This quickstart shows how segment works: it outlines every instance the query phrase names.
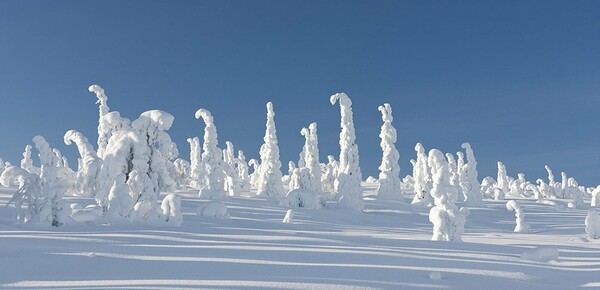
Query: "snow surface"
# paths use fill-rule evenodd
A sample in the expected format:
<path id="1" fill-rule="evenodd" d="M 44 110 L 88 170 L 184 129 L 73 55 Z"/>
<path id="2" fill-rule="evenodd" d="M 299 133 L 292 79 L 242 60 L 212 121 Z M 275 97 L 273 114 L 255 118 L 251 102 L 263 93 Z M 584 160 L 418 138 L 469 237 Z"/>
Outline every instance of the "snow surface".
<path id="1" fill-rule="evenodd" d="M 365 207 L 363 213 L 335 208 L 316 210 L 295 207 L 293 223 L 281 223 L 288 209 L 261 198 L 232 197 L 224 200 L 231 219 L 218 219 L 196 215 L 196 208 L 211 202 L 197 198 L 197 191 L 175 192 L 181 197 L 182 227 L 176 227 L 126 223 L 108 226 L 104 222 L 91 219 L 80 224 L 72 221 L 59 228 L 16 224 L 14 220 L 14 207 L 0 207 L 0 289 L 163 289 L 167 288 L 240 289 L 338 289 L 351 288 L 374 289 L 573 289 L 580 286 L 599 287 L 600 241 L 585 239 L 585 209 L 561 209 L 526 198 L 519 199 L 520 206 L 527 212 L 528 222 L 536 226 L 531 233 L 513 233 L 514 215 L 506 210 L 504 201 L 484 200 L 486 207 L 470 209 L 461 243 L 430 241 L 431 225 L 428 221 L 428 208 L 410 206 L 411 196 L 401 201 L 380 201 L 369 197 L 376 195 L 377 184 L 362 183 L 365 189 Z M 78 203 L 78 210 L 99 218 L 102 209 L 84 207 L 96 203 L 91 197 L 67 197 L 68 203 Z M 0 188 L 0 203 L 5 204 L 16 189 Z M 557 250 L 536 253 L 542 262 L 529 260 L 538 247 Z"/>

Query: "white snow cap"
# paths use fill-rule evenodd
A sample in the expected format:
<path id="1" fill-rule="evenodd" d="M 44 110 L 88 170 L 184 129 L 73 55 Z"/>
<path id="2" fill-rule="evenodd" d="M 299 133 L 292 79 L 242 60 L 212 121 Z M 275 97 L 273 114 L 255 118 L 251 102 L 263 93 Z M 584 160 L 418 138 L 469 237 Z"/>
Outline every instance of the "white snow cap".
<path id="1" fill-rule="evenodd" d="M 141 114 L 142 117 L 148 118 L 157 124 L 159 130 L 166 130 L 170 129 L 174 121 L 174 116 L 169 113 L 159 110 L 150 110 Z"/>

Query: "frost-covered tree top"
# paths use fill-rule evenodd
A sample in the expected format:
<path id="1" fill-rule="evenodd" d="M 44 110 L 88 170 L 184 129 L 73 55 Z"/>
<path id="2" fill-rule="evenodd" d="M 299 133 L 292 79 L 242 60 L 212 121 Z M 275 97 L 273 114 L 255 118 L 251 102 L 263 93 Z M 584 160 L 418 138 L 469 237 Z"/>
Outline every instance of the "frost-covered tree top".
<path id="1" fill-rule="evenodd" d="M 87 89 L 91 92 L 95 94 L 98 100 L 96 103 L 99 104 L 99 117 L 102 117 L 108 113 L 110 109 L 109 108 L 107 102 L 108 98 L 105 93 L 104 89 L 102 88 L 98 85 L 92 85 Z"/>
<path id="2" fill-rule="evenodd" d="M 364 207 L 361 184 L 362 178 L 359 162 L 359 152 L 355 134 L 352 109 L 352 100 L 344 93 L 336 93 L 329 98 L 332 105 L 339 101 L 341 113 L 341 129 L 339 142 L 340 146 L 340 154 L 338 170 L 338 174 L 335 184 L 335 194 L 340 197 L 339 203 L 341 206 L 361 211 Z"/>

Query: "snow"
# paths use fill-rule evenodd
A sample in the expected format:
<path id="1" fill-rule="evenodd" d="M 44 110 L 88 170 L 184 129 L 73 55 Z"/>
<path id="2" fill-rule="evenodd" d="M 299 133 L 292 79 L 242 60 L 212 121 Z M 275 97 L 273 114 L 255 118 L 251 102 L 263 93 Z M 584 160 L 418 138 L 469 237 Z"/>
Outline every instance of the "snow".
<path id="1" fill-rule="evenodd" d="M 557 260 L 559 257 L 559 250 L 555 247 L 534 247 L 536 248 L 526 250 L 521 254 L 521 258 L 524 259 L 537 262 L 548 262 L 553 260 Z"/>
<path id="2" fill-rule="evenodd" d="M 230 220 L 194 215 L 196 208 L 207 203 L 191 191 L 177 192 L 181 199 L 181 210 L 184 220 L 182 227 L 160 227 L 150 224 L 120 224 L 108 226 L 100 220 L 69 224 L 59 228 L 15 225 L 12 219 L 14 207 L 0 207 L 0 255 L 2 259 L 0 288 L 145 288 L 227 288 L 346 289 L 350 288 L 389 289 L 447 288 L 456 289 L 572 289 L 597 282 L 597 266 L 600 262 L 599 242 L 585 242 L 578 238 L 585 234 L 583 222 L 587 211 L 580 209 L 568 209 L 560 213 L 550 206 L 536 203 L 534 199 L 520 199 L 521 206 L 528 212 L 528 221 L 536 225 L 538 232 L 531 234 L 512 233 L 515 217 L 507 214 L 504 202 L 485 199 L 486 208 L 472 209 L 462 237 L 464 243 L 444 243 L 430 240 L 431 227 L 427 220 L 427 208 L 412 207 L 404 202 L 366 199 L 364 213 L 333 209 L 312 210 L 301 208 L 294 209 L 293 223 L 285 224 L 281 221 L 289 209 L 264 199 L 232 197 L 222 201 L 230 213 Z M 557 248 L 561 256 L 543 264 L 521 258 L 522 254 L 538 247 Z M 87 197 L 68 197 L 69 201 L 83 205 L 77 216 L 101 214 L 101 209 L 84 207 L 94 201 Z M 14 190 L 1 188 L 0 202 L 6 203 Z M 432 273 L 439 273 L 439 280 L 429 278 Z M 373 193 L 376 187 L 366 187 L 365 191 Z M 31 271 L 32 264 L 44 271 Z"/>

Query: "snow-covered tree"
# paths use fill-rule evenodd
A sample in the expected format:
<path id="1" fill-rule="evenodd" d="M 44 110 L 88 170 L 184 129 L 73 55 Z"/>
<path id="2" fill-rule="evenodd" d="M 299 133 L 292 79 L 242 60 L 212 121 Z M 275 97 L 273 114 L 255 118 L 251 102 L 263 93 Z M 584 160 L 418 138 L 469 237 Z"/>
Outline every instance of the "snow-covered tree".
<path id="1" fill-rule="evenodd" d="M 446 153 L 446 157 L 449 167 L 450 177 L 450 181 L 451 185 L 456 186 L 460 186 L 459 181 L 458 167 L 456 161 L 454 157 L 451 153 Z"/>
<path id="2" fill-rule="evenodd" d="M 99 115 L 98 138 L 98 148 L 97 155 L 102 159 L 104 159 L 106 148 L 108 141 L 112 135 L 111 127 L 103 126 L 102 123 L 102 118 L 109 113 L 110 110 L 107 104 L 108 98 L 105 93 L 104 89 L 97 85 L 91 85 L 88 90 L 96 95 L 98 101 L 95 103 L 99 104 Z"/>
<path id="3" fill-rule="evenodd" d="M 588 213 L 585 220 L 586 232 L 589 239 L 600 239 L 600 210 L 594 208 L 588 210 Z"/>
<path id="4" fill-rule="evenodd" d="M 308 179 L 309 183 L 307 189 L 317 192 L 322 192 L 321 171 L 319 157 L 317 127 L 317 123 L 311 123 L 308 129 L 304 128 L 300 133 L 305 137 L 304 154 L 304 165 L 308 170 L 309 174 Z"/>
<path id="5" fill-rule="evenodd" d="M 52 150 L 46 140 L 41 136 L 36 136 L 32 139 L 39 154 L 41 169 L 41 185 L 43 201 L 39 208 L 38 217 L 40 223 L 47 223 L 56 227 L 63 225 L 66 222 L 67 212 L 66 206 L 63 200 L 63 197 L 69 186 L 67 181 L 59 178 L 65 175 L 61 172 L 65 169 L 58 166 L 63 160 Z"/>
<path id="6" fill-rule="evenodd" d="M 184 187 L 189 185 L 191 181 L 191 167 L 190 163 L 186 160 L 179 158 L 173 162 L 173 164 L 175 172 L 175 180 L 178 184 L 180 189 L 181 188 L 185 188 Z"/>
<path id="7" fill-rule="evenodd" d="M 549 166 L 547 165 L 545 165 L 545 168 L 548 174 L 548 178 L 549 182 L 548 184 L 552 187 L 555 187 L 556 182 L 554 177 L 553 172 Z"/>
<path id="8" fill-rule="evenodd" d="M 362 176 L 359 163 L 359 150 L 356 141 L 352 109 L 352 100 L 344 93 L 338 93 L 330 97 L 330 101 L 332 105 L 339 101 L 341 113 L 341 130 L 339 139 L 340 151 L 338 175 L 334 183 L 334 190 L 336 197 L 339 197 L 338 205 L 347 208 L 361 212 L 364 207 L 363 196 L 363 190 L 361 186 Z"/>
<path id="9" fill-rule="evenodd" d="M 121 173 L 116 176 L 114 180 L 108 196 L 108 201 L 109 205 L 107 214 L 107 218 L 112 221 L 117 221 L 122 219 L 129 220 L 131 212 L 134 206 L 134 201 L 129 192 L 129 187 L 126 182 L 126 178 L 125 174 Z"/>
<path id="10" fill-rule="evenodd" d="M 81 133 L 75 130 L 68 130 L 64 136 L 64 141 L 66 145 L 71 145 L 73 141 L 77 147 L 81 157 L 78 163 L 79 164 L 77 172 L 76 192 L 82 195 L 93 197 L 96 190 L 97 180 L 96 180 L 102 165 L 102 160 L 98 156 L 86 137 Z"/>
<path id="11" fill-rule="evenodd" d="M 223 166 L 222 151 L 218 147 L 218 143 L 217 130 L 214 124 L 213 117 L 209 111 L 204 109 L 199 109 L 194 116 L 198 119 L 202 118 L 205 123 L 204 138 L 202 157 L 203 170 L 205 173 L 202 186 L 199 192 L 199 196 L 206 199 L 219 200 L 226 196 L 225 187 L 225 176 Z"/>
<path id="12" fill-rule="evenodd" d="M 260 157 L 261 161 L 256 173 L 258 173 L 256 182 L 258 186 L 257 195 L 259 196 L 263 196 L 277 200 L 284 195 L 284 189 L 282 181 L 281 165 L 279 153 L 279 149 L 274 118 L 275 114 L 272 103 L 268 102 L 266 106 L 267 108 L 267 119 L 265 135 L 263 139 L 264 143 L 260 149 Z"/>
<path id="13" fill-rule="evenodd" d="M 202 172 L 202 168 L 201 155 L 202 155 L 200 143 L 198 136 L 193 138 L 188 138 L 187 140 L 190 145 L 190 180 L 191 178 L 190 185 L 192 187 L 198 189 L 200 188 L 202 183 L 201 181 L 201 177 L 204 173 Z"/>
<path id="14" fill-rule="evenodd" d="M 466 150 L 467 163 L 463 165 L 461 172 L 463 173 L 458 177 L 463 179 L 460 183 L 465 199 L 466 205 L 471 206 L 479 206 L 483 205 L 483 199 L 478 179 L 477 164 L 473 151 L 469 143 L 467 141 L 460 146 Z"/>
<path id="15" fill-rule="evenodd" d="M 432 201 L 430 193 L 431 187 L 430 168 L 428 164 L 428 157 L 422 144 L 418 142 L 415 147 L 415 150 L 417 154 L 417 159 L 413 166 L 413 177 L 415 182 L 414 187 L 415 196 L 412 201 L 412 204 L 417 204 L 427 206 L 431 205 Z"/>
<path id="16" fill-rule="evenodd" d="M 334 193 L 335 188 L 334 187 L 334 183 L 337 176 L 337 173 L 338 163 L 333 155 L 328 155 L 328 162 L 324 167 L 325 170 L 323 172 L 321 182 L 322 180 L 323 189 L 322 187 L 323 192 L 332 193 Z"/>
<path id="17" fill-rule="evenodd" d="M 399 158 L 400 156 L 395 144 L 397 140 L 397 133 L 395 127 L 392 125 L 393 119 L 391 106 L 387 103 L 386 103 L 378 108 L 382 115 L 383 124 L 379 136 L 381 140 L 380 144 L 383 153 L 381 163 L 378 169 L 380 170 L 378 181 L 377 195 L 378 199 L 403 199 L 401 188 Z"/>
<path id="18" fill-rule="evenodd" d="M 591 195 L 592 195 L 591 202 L 591 206 L 594 207 L 599 207 L 600 205 L 600 185 L 599 185 L 594 189 L 592 190 Z"/>
<path id="19" fill-rule="evenodd" d="M 161 203 L 161 207 L 163 219 L 166 223 L 171 224 L 177 226 L 181 226 L 183 222 L 183 215 L 181 211 L 181 197 L 173 193 L 166 196 Z"/>
<path id="20" fill-rule="evenodd" d="M 133 129 L 137 131 L 144 145 L 148 150 L 149 156 L 144 156 L 149 166 L 148 174 L 155 185 L 155 194 L 157 198 L 160 191 L 168 190 L 172 190 L 176 187 L 176 183 L 172 178 L 168 168 L 167 164 L 171 163 L 170 159 L 176 159 L 177 150 L 170 137 L 166 132 L 173 125 L 174 117 L 170 114 L 160 110 L 150 110 L 141 114 L 139 118 L 132 122 Z M 155 200 L 154 196 L 152 199 Z"/>
<path id="21" fill-rule="evenodd" d="M 525 221 L 525 215 L 522 210 L 519 203 L 515 200 L 511 200 L 506 203 L 506 207 L 508 211 L 514 211 L 515 213 L 516 221 L 516 225 L 513 232 L 528 233 L 530 232 L 530 227 Z"/>
<path id="22" fill-rule="evenodd" d="M 506 167 L 502 162 L 498 161 L 497 166 L 498 164 L 497 181 L 497 187 L 501 189 L 506 193 L 510 191 L 509 182 L 509 180 L 507 174 Z"/>
<path id="23" fill-rule="evenodd" d="M 14 194 L 7 204 L 7 205 L 14 204 L 16 209 L 15 217 L 19 222 L 24 223 L 31 221 L 38 221 L 42 204 L 41 195 L 41 181 L 37 175 L 33 174 L 22 168 L 17 166 L 7 166 L 0 176 L 0 184 L 7 187 L 16 182 L 18 185 L 18 189 Z M 25 213 L 21 214 L 21 208 L 25 205 Z"/>
<path id="24" fill-rule="evenodd" d="M 241 150 L 238 151 L 238 156 L 235 160 L 236 167 L 239 180 L 240 191 L 244 193 L 250 192 L 251 186 L 249 173 L 249 167 L 246 161 L 245 153 Z"/>
<path id="25" fill-rule="evenodd" d="M 35 174 L 39 175 L 41 172 L 40 173 L 40 168 L 36 167 L 33 165 L 33 161 L 31 157 L 32 155 L 32 146 L 27 144 L 23 153 L 23 158 L 20 163 L 21 167 L 22 168 L 33 174 Z"/>
<path id="26" fill-rule="evenodd" d="M 225 175 L 225 190 L 229 196 L 240 196 L 240 186 L 238 172 L 235 167 L 236 167 L 235 151 L 234 150 L 233 143 L 229 141 L 226 141 L 226 149 L 223 150 L 223 168 Z"/>
<path id="27" fill-rule="evenodd" d="M 450 175 L 447 162 L 442 152 L 436 149 L 432 149 L 429 153 L 428 158 L 428 163 L 431 168 L 433 186 L 431 190 L 431 195 L 434 199 L 435 206 L 431 208 L 429 215 L 429 219 L 433 226 L 433 233 L 432 240 L 451 241 L 461 241 L 461 237 L 464 230 L 464 225 L 469 211 L 465 208 L 458 209 L 450 197 L 458 195 L 458 187 L 450 185 Z"/>
<path id="28" fill-rule="evenodd" d="M 248 161 L 248 165 L 252 167 L 252 172 L 253 173 L 249 174 L 251 187 L 257 188 L 258 186 L 259 172 L 260 162 L 255 159 L 251 159 Z"/>

